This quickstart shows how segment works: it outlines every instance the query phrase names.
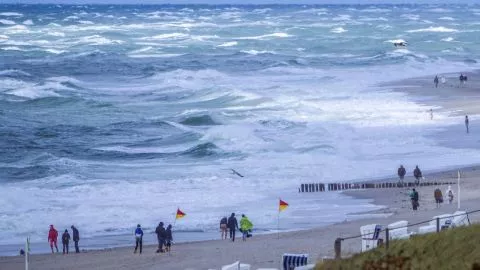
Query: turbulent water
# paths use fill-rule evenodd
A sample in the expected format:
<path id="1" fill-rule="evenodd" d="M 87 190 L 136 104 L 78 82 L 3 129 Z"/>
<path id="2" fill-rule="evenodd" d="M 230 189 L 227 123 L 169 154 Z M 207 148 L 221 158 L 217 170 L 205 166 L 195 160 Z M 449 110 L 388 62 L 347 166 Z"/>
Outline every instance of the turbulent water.
<path id="1" fill-rule="evenodd" d="M 371 209 L 375 206 L 330 194 L 311 197 L 296 195 L 299 183 L 317 181 L 328 182 L 371 178 L 392 174 L 401 162 L 409 168 L 417 164 L 426 169 L 480 162 L 478 151 L 449 149 L 438 145 L 430 134 L 458 120 L 437 113 L 433 122 L 425 112 L 431 108 L 415 102 L 414 98 L 375 87 L 380 83 L 440 72 L 467 71 L 478 67 L 480 56 L 480 6 L 149 6 L 40 6 L 0 5 L 0 244 L 17 243 L 29 234 L 36 241 L 43 241 L 50 223 L 63 228 L 76 223 L 85 237 L 130 233 L 138 222 L 151 229 L 159 220 L 171 220 L 178 206 L 188 215 L 176 224 L 178 230 L 207 231 L 216 229 L 219 218 L 232 211 L 248 213 L 257 228 L 268 230 L 276 227 L 278 197 L 286 198 L 291 204 L 290 210 L 282 213 L 282 227 L 287 230 L 343 220 L 346 213 Z M 392 43 L 400 39 L 408 41 L 408 48 L 395 48 Z M 232 167 L 245 176 L 241 178 L 231 173 Z"/>

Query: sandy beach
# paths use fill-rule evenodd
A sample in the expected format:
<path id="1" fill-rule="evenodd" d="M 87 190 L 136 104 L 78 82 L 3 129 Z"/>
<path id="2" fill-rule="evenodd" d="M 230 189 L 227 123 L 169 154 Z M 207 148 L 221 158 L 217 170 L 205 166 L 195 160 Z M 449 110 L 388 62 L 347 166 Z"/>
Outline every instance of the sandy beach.
<path id="1" fill-rule="evenodd" d="M 238 260 L 252 265 L 254 269 L 261 267 L 280 267 L 280 260 L 283 253 L 307 253 L 310 257 L 310 263 L 319 260 L 325 256 L 333 256 L 333 242 L 338 237 L 345 237 L 359 234 L 359 226 L 375 223 L 384 225 L 401 220 L 407 220 L 411 223 L 427 220 L 438 214 L 451 213 L 457 210 L 456 198 L 454 205 L 445 203 L 437 210 L 433 198 L 434 187 L 418 187 L 421 207 L 417 213 L 413 213 L 406 193 L 408 190 L 403 188 L 348 191 L 344 193 L 358 198 L 370 198 L 376 204 L 385 206 L 381 210 L 373 212 L 371 218 L 347 222 L 310 230 L 281 233 L 278 238 L 277 234 L 255 236 L 244 243 L 239 239 L 233 243 L 228 240 L 208 241 L 178 244 L 174 246 L 171 254 L 155 254 L 155 246 L 145 246 L 143 254 L 133 254 L 133 248 L 119 248 L 66 255 L 58 254 L 32 255 L 31 260 L 31 269 L 146 269 L 219 269 L 221 266 Z M 476 210 L 480 204 L 480 199 L 477 194 L 480 189 L 480 167 L 462 168 L 461 210 Z M 24 269 L 23 257 L 0 257 L 0 269 L 5 270 Z M 342 254 L 347 256 L 360 250 L 361 244 L 359 239 L 343 241 Z M 456 179 L 457 171 L 453 170 L 434 174 L 425 174 L 427 179 L 434 179 L 438 181 L 452 181 Z M 480 214 L 470 216 L 471 221 L 480 221 Z M 304 196 L 322 196 L 323 193 L 311 193 Z M 440 186 L 441 190 L 445 190 L 447 186 Z M 457 195 L 456 187 L 452 188 Z M 411 228 L 414 232 L 417 228 Z"/>
<path id="2" fill-rule="evenodd" d="M 412 223 L 428 220 L 439 214 L 452 213 L 457 210 L 457 196 L 454 204 L 444 203 L 441 208 L 436 208 L 433 196 L 434 186 L 418 188 L 420 196 L 420 209 L 417 213 L 412 212 L 406 188 L 361 190 L 343 192 L 346 195 L 361 199 L 370 199 L 374 204 L 383 206 L 382 210 L 366 213 L 360 213 L 358 217 L 368 217 L 314 229 L 277 234 L 257 235 L 245 242 L 238 239 L 234 242 L 227 240 L 204 241 L 176 244 L 170 254 L 155 254 L 155 246 L 145 246 L 142 254 L 133 254 L 133 236 L 132 247 L 82 252 L 81 254 L 44 254 L 31 256 L 30 269 L 40 270 L 45 269 L 170 269 L 219 269 L 223 265 L 238 261 L 251 264 L 254 269 L 261 267 L 280 268 L 282 253 L 307 253 L 311 263 L 333 255 L 333 243 L 336 238 L 358 235 L 360 226 L 373 223 L 385 225 L 400 220 L 406 220 Z M 467 113 L 474 114 L 480 111 L 475 105 L 479 83 L 474 79 L 478 73 L 466 73 L 470 78 L 467 85 L 463 87 L 456 85 L 454 74 L 444 74 L 448 79 L 446 85 L 442 85 L 438 88 L 432 88 L 432 79 L 424 77 L 401 82 L 394 87 L 387 86 L 395 91 L 401 91 L 414 97 L 427 96 L 422 102 L 441 110 L 459 114 Z M 478 210 L 480 203 L 480 199 L 477 194 L 480 189 L 480 165 L 461 169 L 462 180 L 461 191 L 461 210 Z M 20 256 L 0 257 L 0 269 L 5 270 L 24 269 L 24 258 Z M 457 169 L 433 173 L 423 172 L 427 180 L 446 181 L 455 181 L 457 177 Z M 360 250 L 361 242 L 358 238 L 342 242 L 342 254 L 347 256 Z M 480 221 L 480 213 L 470 216 L 471 221 Z M 321 196 L 325 193 L 309 193 L 304 196 Z M 395 177 L 383 179 L 383 181 L 396 181 Z M 467 147 L 475 147 L 476 142 L 472 141 Z M 446 186 L 440 186 L 441 191 L 445 192 Z M 457 195 L 457 186 L 452 188 Z M 418 228 L 412 227 L 413 232 Z M 408 177 L 407 181 L 414 180 Z"/>

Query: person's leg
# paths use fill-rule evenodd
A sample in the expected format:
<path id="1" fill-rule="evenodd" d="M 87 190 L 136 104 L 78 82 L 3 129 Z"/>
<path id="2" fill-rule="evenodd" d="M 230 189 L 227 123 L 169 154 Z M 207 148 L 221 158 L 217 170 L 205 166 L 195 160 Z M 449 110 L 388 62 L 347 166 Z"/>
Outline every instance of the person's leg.
<path id="1" fill-rule="evenodd" d="M 229 228 L 229 231 L 230 239 L 234 238 L 233 237 L 233 232 L 232 228 Z"/>
<path id="2" fill-rule="evenodd" d="M 236 230 L 235 229 L 231 230 L 233 231 L 233 236 L 232 241 L 235 241 L 235 236 Z"/>
<path id="3" fill-rule="evenodd" d="M 59 251 L 58 250 L 57 241 L 54 241 L 54 243 L 56 250 L 57 254 Z"/>
<path id="4" fill-rule="evenodd" d="M 64 242 L 63 244 L 63 254 L 65 254 L 66 249 L 66 245 Z"/>
<path id="5" fill-rule="evenodd" d="M 69 252 L 69 242 L 66 243 L 66 249 L 68 255 Z"/>
<path id="6" fill-rule="evenodd" d="M 75 243 L 75 247 L 76 253 L 77 253 L 81 252 L 79 250 L 78 241 L 74 241 Z"/>
<path id="7" fill-rule="evenodd" d="M 143 238 L 140 238 L 139 242 L 140 248 L 140 255 L 142 252 L 143 242 Z"/>
<path id="8" fill-rule="evenodd" d="M 139 239 L 137 236 L 135 239 L 135 246 L 134 253 L 136 253 L 138 248 L 139 243 Z"/>
<path id="9" fill-rule="evenodd" d="M 54 253 L 53 246 L 53 241 L 50 241 L 50 245 L 52 253 Z"/>

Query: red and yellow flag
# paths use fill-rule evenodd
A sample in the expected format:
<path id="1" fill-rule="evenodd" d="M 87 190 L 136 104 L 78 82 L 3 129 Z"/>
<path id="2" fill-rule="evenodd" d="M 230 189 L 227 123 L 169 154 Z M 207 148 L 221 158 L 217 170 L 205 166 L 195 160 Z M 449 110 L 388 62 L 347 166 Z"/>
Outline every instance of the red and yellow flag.
<path id="1" fill-rule="evenodd" d="M 177 211 L 176 215 L 176 219 L 178 219 L 183 218 L 186 214 L 183 212 L 178 208 Z"/>
<path id="2" fill-rule="evenodd" d="M 289 206 L 288 203 L 287 203 L 284 201 L 280 199 L 279 202 L 279 210 L 280 212 L 284 210 Z"/>

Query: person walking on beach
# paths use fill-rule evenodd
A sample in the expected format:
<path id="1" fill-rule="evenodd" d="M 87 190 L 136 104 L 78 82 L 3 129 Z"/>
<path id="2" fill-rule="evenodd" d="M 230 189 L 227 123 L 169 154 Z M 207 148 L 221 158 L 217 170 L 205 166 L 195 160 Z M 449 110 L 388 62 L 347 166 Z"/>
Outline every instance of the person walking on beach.
<path id="1" fill-rule="evenodd" d="M 242 233 L 242 237 L 243 241 L 246 241 L 246 239 L 251 231 L 253 227 L 253 225 L 247 217 L 243 214 L 242 213 L 242 217 L 240 221 L 240 229 Z"/>
<path id="2" fill-rule="evenodd" d="M 50 225 L 50 229 L 48 235 L 48 241 L 50 245 L 52 253 L 54 253 L 53 247 L 55 246 L 57 254 L 59 251 L 58 252 L 57 242 L 58 236 L 58 232 L 54 227 L 53 225 Z"/>
<path id="3" fill-rule="evenodd" d="M 400 166 L 397 171 L 398 177 L 399 175 L 400 183 L 403 185 L 404 176 L 406 175 L 406 169 L 402 166 L 404 165 L 400 165 Z"/>
<path id="4" fill-rule="evenodd" d="M 227 224 L 228 222 L 227 217 L 223 217 L 220 222 L 221 239 L 224 240 L 222 239 L 227 239 Z"/>
<path id="5" fill-rule="evenodd" d="M 454 197 L 454 195 L 450 185 L 449 185 L 446 191 L 446 195 L 448 198 L 449 204 L 452 204 Z"/>
<path id="6" fill-rule="evenodd" d="M 237 228 L 238 230 L 238 224 L 237 220 L 235 216 L 235 213 L 232 213 L 230 217 L 228 218 L 227 225 L 228 228 L 230 233 L 230 238 L 234 243 L 235 239 L 235 233 Z"/>
<path id="7" fill-rule="evenodd" d="M 165 252 L 163 248 L 163 247 L 165 243 L 166 235 L 166 231 L 164 227 L 164 223 L 162 222 L 160 222 L 158 226 L 156 228 L 155 233 L 157 234 L 158 246 L 157 253 L 161 253 Z"/>
<path id="8" fill-rule="evenodd" d="M 437 75 L 436 75 L 434 79 L 434 84 L 436 89 L 437 88 L 439 83 L 439 79 Z"/>
<path id="9" fill-rule="evenodd" d="M 419 196 L 418 192 L 414 189 L 412 189 L 412 191 L 410 195 L 412 205 L 412 209 L 416 212 L 419 206 Z"/>
<path id="10" fill-rule="evenodd" d="M 416 168 L 415 168 L 413 173 L 416 180 L 416 185 L 419 185 L 420 181 L 420 180 L 422 177 L 422 173 L 417 164 Z"/>
<path id="11" fill-rule="evenodd" d="M 434 191 L 434 198 L 436 202 L 436 207 L 439 208 L 441 204 L 442 202 L 443 204 L 443 195 L 440 189 L 438 188 L 437 187 Z"/>
<path id="12" fill-rule="evenodd" d="M 62 236 L 63 253 L 64 255 L 65 253 L 68 254 L 69 252 L 69 248 L 70 234 L 69 234 L 67 229 L 65 229 L 65 231 Z"/>
<path id="13" fill-rule="evenodd" d="M 468 134 L 469 132 L 469 119 L 467 114 L 465 117 L 465 118 L 466 133 Z"/>
<path id="14" fill-rule="evenodd" d="M 79 239 L 80 241 L 79 233 L 78 229 L 73 225 L 71 227 L 72 231 L 73 237 L 72 237 L 74 242 L 75 248 L 76 253 L 80 253 L 79 247 L 78 245 Z"/>
<path id="15" fill-rule="evenodd" d="M 166 251 L 169 252 L 171 251 L 171 247 L 173 240 L 172 230 L 172 226 L 170 223 L 167 227 L 166 232 Z"/>
<path id="16" fill-rule="evenodd" d="M 139 254 L 143 253 L 142 252 L 143 240 L 143 234 L 144 234 L 140 224 L 138 224 L 136 229 L 135 232 L 135 240 L 136 246 L 135 244 L 134 255 L 137 251 L 137 250 L 139 246 Z"/>

